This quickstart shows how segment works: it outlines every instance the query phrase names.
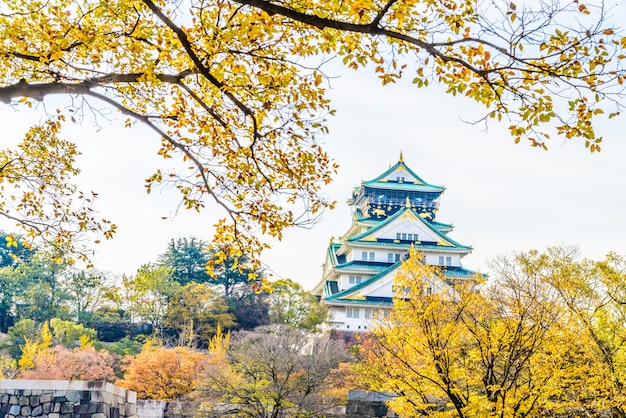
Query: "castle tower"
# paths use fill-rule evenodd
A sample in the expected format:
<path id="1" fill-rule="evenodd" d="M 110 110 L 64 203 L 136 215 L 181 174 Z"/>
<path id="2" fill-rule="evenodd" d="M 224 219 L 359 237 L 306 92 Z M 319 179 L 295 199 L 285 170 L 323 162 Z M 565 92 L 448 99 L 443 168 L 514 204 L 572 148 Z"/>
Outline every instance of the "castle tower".
<path id="1" fill-rule="evenodd" d="M 328 247 L 321 280 L 313 291 L 329 308 L 331 316 L 331 328 L 348 331 L 365 331 L 370 327 L 375 313 L 392 309 L 393 281 L 396 271 L 412 245 L 422 253 L 426 264 L 441 266 L 450 282 L 470 279 L 476 273 L 462 267 L 461 259 L 471 252 L 471 247 L 460 244 L 446 235 L 454 228 L 451 224 L 441 223 L 436 220 L 436 213 L 439 207 L 440 197 L 446 188 L 427 183 L 405 164 L 401 153 L 398 162 L 376 178 L 362 182 L 361 186 L 355 188 L 348 203 L 352 208 L 352 222 L 347 232 L 336 242 L 331 242 Z M 448 287 L 449 283 L 438 283 L 439 288 Z"/>

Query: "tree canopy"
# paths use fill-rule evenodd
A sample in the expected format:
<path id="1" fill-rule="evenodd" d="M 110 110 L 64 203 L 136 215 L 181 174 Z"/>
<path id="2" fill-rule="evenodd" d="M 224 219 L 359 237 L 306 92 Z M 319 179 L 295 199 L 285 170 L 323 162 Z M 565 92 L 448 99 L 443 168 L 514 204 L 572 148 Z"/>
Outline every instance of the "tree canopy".
<path id="1" fill-rule="evenodd" d="M 144 123 L 161 138 L 160 156 L 181 160 L 190 169 L 173 172 L 157 171 L 145 181 L 148 192 L 158 185 L 174 185 L 180 191 L 183 207 L 200 211 L 210 200 L 225 213 L 215 226 L 217 238 L 234 258 L 246 251 L 255 261 L 266 244 L 257 237 L 261 233 L 280 238 L 285 227 L 312 224 L 323 208 L 334 206 L 320 192 L 338 168 L 320 146 L 320 138 L 327 133 L 327 117 L 333 113 L 326 91 L 323 62 L 337 55 L 350 69 L 371 65 L 385 84 L 407 75 L 419 88 L 435 82 L 446 86 L 448 94 L 465 96 L 485 106 L 484 119 L 505 120 L 516 143 L 526 137 L 532 145 L 545 148 L 552 135 L 580 139 L 591 152 L 600 151 L 601 136 L 596 134 L 596 118 L 617 116 L 622 107 L 626 40 L 606 17 L 610 12 L 603 4 L 557 1 L 516 2 L 412 0 L 335 1 L 203 0 L 152 1 L 16 0 L 0 2 L 0 101 L 15 106 L 34 106 L 51 95 L 64 95 L 70 99 L 56 111 L 41 107 L 48 120 L 30 130 L 18 151 L 6 150 L 0 154 L 0 186 L 10 186 L 0 202 L 0 214 L 22 224 L 30 236 L 42 236 L 75 252 L 73 237 L 89 231 L 109 238 L 116 231 L 113 224 L 96 216 L 91 209 L 95 195 L 81 194 L 75 187 L 59 188 L 77 174 L 75 144 L 59 138 L 59 128 L 69 120 L 80 122 L 103 107 L 115 109 L 127 117 L 125 124 Z M 12 193 L 18 204 L 10 208 Z"/>
<path id="2" fill-rule="evenodd" d="M 311 331 L 318 331 L 329 320 L 329 315 L 327 307 L 319 302 L 315 295 L 303 289 L 300 284 L 290 279 L 282 279 L 271 283 L 272 292 L 269 298 L 269 312 L 270 322 L 274 324 L 280 324 Z"/>
<path id="3" fill-rule="evenodd" d="M 193 237 L 188 238 L 180 238 L 177 240 L 172 239 L 168 244 L 167 250 L 158 257 L 158 264 L 172 269 L 172 275 L 173 279 L 183 286 L 191 282 L 202 283 L 206 283 L 210 278 L 206 270 L 206 266 L 209 259 L 209 255 L 207 249 L 207 243 L 200 239 Z"/>
<path id="4" fill-rule="evenodd" d="M 395 280 L 398 291 L 390 315 L 378 318 L 370 338 L 365 338 L 359 350 L 364 362 L 358 369 L 373 389 L 398 394 L 389 404 L 393 410 L 403 416 L 515 417 L 604 415 L 624 418 L 624 369 L 625 341 L 623 300 L 625 258 L 611 252 L 601 261 L 582 259 L 573 249 L 553 247 L 542 253 L 535 250 L 510 256 L 501 256 L 493 262 L 494 277 L 484 283 L 460 283 L 437 294 L 429 291 L 433 281 L 446 280 L 445 271 L 421 264 L 415 254 L 404 264 Z"/>
<path id="5" fill-rule="evenodd" d="M 305 331 L 279 325 L 260 327 L 253 331 L 240 331 L 234 334 L 232 339 L 221 340 L 222 346 L 214 346 L 221 341 L 215 339 L 209 352 L 215 364 L 207 370 L 203 391 L 216 395 L 223 401 L 230 402 L 240 408 L 236 416 L 248 416 L 274 418 L 280 416 L 324 416 L 327 408 L 334 406 L 332 396 L 323 390 L 335 385 L 329 378 L 342 362 L 347 362 L 350 358 L 341 342 L 330 340 L 327 336 L 309 334 Z M 224 343 L 228 346 L 224 353 Z"/>

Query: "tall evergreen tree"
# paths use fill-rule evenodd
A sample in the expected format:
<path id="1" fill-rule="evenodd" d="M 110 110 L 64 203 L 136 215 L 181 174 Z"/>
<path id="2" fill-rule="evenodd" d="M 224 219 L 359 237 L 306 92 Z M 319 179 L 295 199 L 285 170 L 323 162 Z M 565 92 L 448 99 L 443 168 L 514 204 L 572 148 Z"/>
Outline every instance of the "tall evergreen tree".
<path id="1" fill-rule="evenodd" d="M 210 256 L 207 250 L 208 245 L 202 240 L 194 237 L 188 238 L 180 238 L 177 240 L 172 239 L 168 245 L 166 252 L 162 254 L 158 257 L 158 265 L 173 269 L 172 278 L 183 286 L 191 282 L 202 283 L 207 283 L 210 279 L 206 270 L 206 266 Z"/>

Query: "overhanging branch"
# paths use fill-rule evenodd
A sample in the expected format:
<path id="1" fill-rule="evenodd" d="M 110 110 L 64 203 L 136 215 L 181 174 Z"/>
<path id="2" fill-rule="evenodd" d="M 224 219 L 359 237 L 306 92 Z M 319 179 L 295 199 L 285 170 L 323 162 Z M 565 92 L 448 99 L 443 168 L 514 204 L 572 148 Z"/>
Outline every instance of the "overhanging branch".
<path id="1" fill-rule="evenodd" d="M 8 86 L 0 87 L 0 102 L 10 104 L 11 100 L 20 97 L 28 97 L 40 101 L 47 95 L 61 94 L 72 95 L 80 95 L 89 94 L 91 89 L 109 84 L 122 83 L 136 83 L 141 81 L 145 74 L 135 73 L 137 74 L 110 74 L 75 83 L 69 82 L 29 83 L 23 79 L 16 83 Z M 159 74 L 154 76 L 159 80 L 166 83 L 178 84 L 181 79 L 191 73 L 191 71 L 186 71 L 177 75 Z"/>

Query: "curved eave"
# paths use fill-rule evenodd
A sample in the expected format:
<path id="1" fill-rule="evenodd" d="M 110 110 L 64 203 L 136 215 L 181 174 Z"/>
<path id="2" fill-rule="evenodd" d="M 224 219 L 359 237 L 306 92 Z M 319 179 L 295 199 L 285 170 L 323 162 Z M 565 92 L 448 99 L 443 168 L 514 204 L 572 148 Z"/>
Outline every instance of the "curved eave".
<path id="1" fill-rule="evenodd" d="M 354 248 L 376 248 L 399 249 L 408 250 L 412 244 L 417 250 L 428 250 L 458 253 L 469 253 L 473 250 L 471 246 L 453 245 L 448 246 L 444 245 L 439 245 L 423 244 L 416 242 L 408 244 L 388 242 L 370 241 L 363 241 L 360 240 L 356 241 L 350 241 L 350 246 Z"/>
<path id="2" fill-rule="evenodd" d="M 366 262 L 360 261 L 352 261 L 346 263 L 335 266 L 334 268 L 336 272 L 344 273 L 348 273 L 352 272 L 357 273 L 366 273 L 377 274 L 389 268 L 393 264 L 387 263 Z"/>
<path id="3" fill-rule="evenodd" d="M 454 225 L 452 224 L 448 224 L 435 221 L 429 223 L 438 230 L 445 233 L 452 231 L 454 229 Z"/>
<path id="4" fill-rule="evenodd" d="M 335 306 L 350 306 L 357 305 L 364 306 L 362 305 L 368 306 L 372 306 L 393 307 L 393 301 L 388 302 L 386 301 L 379 301 L 357 300 L 344 299 L 332 300 L 324 299 L 324 303 L 328 305 Z"/>
<path id="5" fill-rule="evenodd" d="M 465 268 L 460 266 L 441 266 L 441 273 L 444 277 L 451 278 L 462 278 L 467 279 L 475 277 L 478 275 L 486 278 L 485 274 L 479 273 Z"/>
<path id="6" fill-rule="evenodd" d="M 398 261 L 392 265 L 375 275 L 350 288 L 337 293 L 325 299 L 325 300 L 334 299 L 340 299 L 344 297 L 352 294 L 370 285 L 375 282 L 380 278 L 389 273 L 393 271 L 402 265 L 402 261 Z"/>
<path id="7" fill-rule="evenodd" d="M 445 187 L 426 184 L 419 184 L 408 182 L 399 183 L 393 182 L 376 182 L 372 181 L 368 182 L 364 182 L 362 186 L 375 189 L 397 190 L 421 192 L 434 193 L 441 193 L 445 191 Z"/>
<path id="8" fill-rule="evenodd" d="M 328 248 L 328 254 L 331 261 L 331 265 L 335 266 L 339 263 L 338 262 L 336 254 L 337 250 L 341 247 L 341 244 L 337 243 L 331 243 Z"/>

